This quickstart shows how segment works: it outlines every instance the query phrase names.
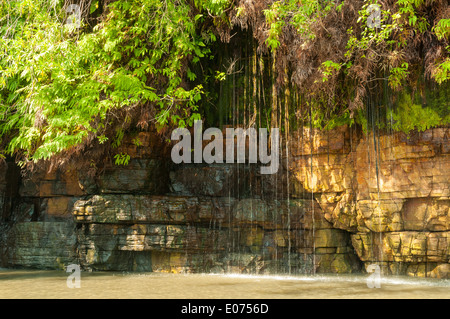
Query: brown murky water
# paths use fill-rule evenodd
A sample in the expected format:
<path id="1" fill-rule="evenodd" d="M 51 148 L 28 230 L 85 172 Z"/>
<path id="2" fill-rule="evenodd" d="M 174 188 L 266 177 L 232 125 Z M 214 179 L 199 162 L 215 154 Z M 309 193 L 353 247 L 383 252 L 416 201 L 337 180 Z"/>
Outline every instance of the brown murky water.
<path id="1" fill-rule="evenodd" d="M 351 275 L 283 276 L 231 275 L 205 274 L 118 273 L 106 272 L 81 272 L 80 280 L 81 288 L 69 288 L 67 284 L 68 273 L 61 271 L 21 270 L 0 269 L 0 298 L 7 299 L 63 298 L 67 299 L 76 298 L 99 298 L 120 299 L 125 298 L 156 299 L 214 299 L 218 298 L 229 299 L 241 298 L 250 299 L 255 299 L 340 298 L 359 298 L 417 298 L 424 299 L 429 298 L 450 299 L 450 280 L 424 279 L 404 277 L 381 277 L 380 288 L 368 288 L 367 275 Z"/>

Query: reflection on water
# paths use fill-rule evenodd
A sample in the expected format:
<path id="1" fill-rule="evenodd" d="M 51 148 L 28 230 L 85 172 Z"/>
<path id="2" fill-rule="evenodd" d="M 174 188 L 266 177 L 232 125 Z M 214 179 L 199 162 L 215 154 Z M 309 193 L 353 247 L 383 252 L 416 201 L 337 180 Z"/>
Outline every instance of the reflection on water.
<path id="1" fill-rule="evenodd" d="M 81 288 L 68 288 L 67 281 L 69 274 L 62 271 L 22 270 L 0 269 L 0 298 L 102 298 L 118 299 L 123 298 L 191 299 L 202 298 L 212 299 L 217 298 L 272 299 L 281 298 L 285 299 L 304 298 L 450 298 L 450 280 L 423 279 L 404 277 L 381 277 L 381 288 L 368 288 L 367 281 L 367 275 L 357 275 L 277 276 L 198 274 L 125 273 L 99 272 L 81 272 Z"/>

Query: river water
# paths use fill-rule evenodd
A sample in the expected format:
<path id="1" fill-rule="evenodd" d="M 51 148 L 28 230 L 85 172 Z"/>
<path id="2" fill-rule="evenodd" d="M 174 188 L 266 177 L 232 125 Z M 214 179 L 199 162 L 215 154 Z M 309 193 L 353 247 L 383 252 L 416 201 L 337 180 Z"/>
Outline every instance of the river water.
<path id="1" fill-rule="evenodd" d="M 80 288 L 68 288 L 68 278 L 70 274 L 61 271 L 0 269 L 0 299 L 66 299 L 79 298 L 88 299 L 92 298 L 101 299 L 135 299 L 217 299 L 304 299 L 317 298 L 374 299 L 379 298 L 450 299 L 450 280 L 441 280 L 424 278 L 398 277 L 381 277 L 379 288 L 369 288 L 368 281 L 368 275 L 317 275 L 313 276 L 255 275 L 187 274 L 142 273 L 94 272 L 80 272 Z"/>

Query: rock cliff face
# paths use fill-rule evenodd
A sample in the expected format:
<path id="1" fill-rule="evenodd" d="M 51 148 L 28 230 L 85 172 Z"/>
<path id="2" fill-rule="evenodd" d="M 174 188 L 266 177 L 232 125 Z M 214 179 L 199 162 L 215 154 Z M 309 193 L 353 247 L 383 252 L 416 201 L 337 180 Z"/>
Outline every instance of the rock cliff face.
<path id="1" fill-rule="evenodd" d="M 365 135 L 347 127 L 341 127 L 329 132 L 322 132 L 303 128 L 291 133 L 287 148 L 283 145 L 282 164 L 278 173 L 273 175 L 260 175 L 257 165 L 241 164 L 172 164 L 150 133 L 140 133 L 141 147 L 125 140 L 119 151 L 127 152 L 132 158 L 127 166 L 97 163 L 97 171 L 77 169 L 47 173 L 43 171 L 21 177 L 12 163 L 3 164 L 0 175 L 1 209 L 1 266 L 9 267 L 63 268 L 71 263 L 79 263 L 84 269 L 131 271 L 273 273 L 348 273 L 362 271 L 369 265 L 375 263 L 381 266 L 384 273 L 449 278 L 450 202 L 449 177 L 450 160 L 449 128 L 435 128 L 409 138 L 399 133 L 379 136 Z"/>
<path id="2" fill-rule="evenodd" d="M 322 210 L 324 218 L 336 228 L 345 230 L 351 234 L 352 244 L 360 260 L 367 266 L 372 263 L 380 264 L 384 273 L 405 274 L 416 276 L 449 277 L 449 254 L 450 250 L 449 239 L 450 206 L 449 197 L 450 158 L 449 149 L 449 128 L 431 129 L 419 134 L 409 137 L 401 133 L 377 136 L 359 136 L 346 127 L 342 127 L 330 133 L 304 130 L 302 136 L 305 143 L 292 143 L 293 147 L 289 170 L 306 191 L 313 193 Z"/>

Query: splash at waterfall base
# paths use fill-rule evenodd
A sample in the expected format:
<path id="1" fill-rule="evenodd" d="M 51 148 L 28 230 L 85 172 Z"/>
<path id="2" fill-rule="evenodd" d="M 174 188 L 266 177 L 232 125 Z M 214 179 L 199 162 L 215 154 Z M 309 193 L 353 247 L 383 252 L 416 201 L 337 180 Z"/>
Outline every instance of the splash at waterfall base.
<path id="1" fill-rule="evenodd" d="M 11 178 L 14 167 L 12 163 L 2 166 L 0 185 L 2 190 L 1 249 L 1 266 L 62 269 L 69 264 L 80 264 L 83 270 L 274 274 L 353 273 L 363 271 L 371 264 L 380 265 L 383 274 L 449 278 L 449 209 L 450 205 L 448 128 L 435 128 L 409 137 L 400 132 L 377 137 L 343 126 L 328 132 L 305 128 L 291 133 L 287 156 L 281 153 L 280 166 L 276 174 L 261 174 L 259 164 L 171 163 L 157 138 L 148 132 L 138 133 L 143 146 L 136 146 L 129 137 L 118 149 L 132 155 L 128 167 L 106 163 L 94 173 L 79 169 L 51 172 L 39 171 L 17 179 L 17 188 L 12 188 Z"/>

